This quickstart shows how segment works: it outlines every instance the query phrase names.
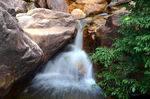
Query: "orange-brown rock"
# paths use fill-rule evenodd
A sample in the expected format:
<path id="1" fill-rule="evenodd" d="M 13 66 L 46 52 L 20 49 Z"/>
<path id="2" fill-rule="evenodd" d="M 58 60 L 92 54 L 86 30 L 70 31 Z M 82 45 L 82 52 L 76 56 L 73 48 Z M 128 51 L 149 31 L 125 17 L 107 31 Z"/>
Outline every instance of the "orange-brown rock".
<path id="1" fill-rule="evenodd" d="M 96 14 L 104 12 L 105 9 L 107 5 L 107 2 L 106 2 L 99 4 L 95 3 L 91 4 L 86 4 L 84 8 L 84 12 L 88 15 L 92 14 Z"/>
<path id="2" fill-rule="evenodd" d="M 100 4 L 106 2 L 106 0 L 76 0 L 77 4 L 78 3 L 90 4 L 95 3 Z"/>
<path id="3" fill-rule="evenodd" d="M 35 0 L 35 1 L 38 6 L 38 7 L 42 8 L 46 8 L 57 11 L 68 12 L 68 6 L 66 0 Z"/>
<path id="4" fill-rule="evenodd" d="M 68 6 L 69 10 L 69 14 L 70 13 L 75 9 L 79 9 L 83 11 L 84 9 L 84 4 L 77 4 L 74 2 L 72 3 Z"/>
<path id="5" fill-rule="evenodd" d="M 21 80 L 25 82 L 25 78 L 28 76 L 30 78 L 34 71 L 40 66 L 43 61 L 43 52 L 38 45 L 29 38 L 24 32 L 18 24 L 16 19 L 10 15 L 7 11 L 0 7 L 0 98 L 4 99 L 4 96 L 7 95 L 12 88 L 13 84 L 18 82 Z M 23 82 L 22 84 L 24 84 Z"/>
<path id="6" fill-rule="evenodd" d="M 87 16 L 91 15 L 92 14 L 96 14 L 104 12 L 105 9 L 107 5 L 107 1 L 105 0 L 76 0 L 76 2 L 71 2 L 67 3 L 69 4 L 69 12 L 71 12 L 75 9 L 79 9 L 83 11 L 86 15 Z"/>
<path id="7" fill-rule="evenodd" d="M 30 12 L 22 14 L 17 15 L 17 19 L 18 19 L 20 24 L 25 32 L 31 37 L 31 39 L 37 43 L 43 51 L 45 55 L 45 60 L 49 58 L 51 56 L 62 47 L 65 45 L 75 32 L 76 28 L 76 23 L 75 18 L 71 15 L 67 13 L 54 11 L 42 8 L 37 8 L 35 9 L 30 11 Z M 31 21 L 28 21 L 29 20 Z"/>
<path id="8" fill-rule="evenodd" d="M 100 47 L 100 42 L 99 38 L 100 36 L 98 32 L 97 32 L 99 28 L 103 25 L 105 25 L 106 21 L 106 18 L 109 16 L 95 16 L 91 18 L 93 19 L 92 20 L 90 23 L 89 21 L 86 30 L 85 28 L 83 32 L 84 36 L 83 34 L 84 40 L 84 47 L 83 45 L 84 49 L 85 51 L 86 49 L 86 52 L 90 53 L 95 51 L 95 50 L 99 45 Z"/>

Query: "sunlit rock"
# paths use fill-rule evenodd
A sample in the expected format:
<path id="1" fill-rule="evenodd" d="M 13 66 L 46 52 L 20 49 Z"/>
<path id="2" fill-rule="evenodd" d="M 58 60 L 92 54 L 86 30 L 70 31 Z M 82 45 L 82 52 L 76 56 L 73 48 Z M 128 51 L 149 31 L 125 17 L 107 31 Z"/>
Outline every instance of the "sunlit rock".
<path id="1" fill-rule="evenodd" d="M 105 2 L 101 4 L 95 4 L 97 3 L 91 4 L 86 4 L 84 10 L 84 11 L 87 15 L 94 14 L 102 13 L 106 7 L 107 6 L 107 2 Z"/>
<path id="2" fill-rule="evenodd" d="M 70 14 L 62 12 L 58 12 L 42 8 L 37 8 L 35 9 L 28 12 L 29 13 L 19 14 L 18 13 L 17 18 L 24 31 L 31 37 L 31 39 L 37 43 L 43 51 L 45 55 L 45 60 L 46 60 L 56 52 L 62 47 L 66 44 L 73 35 L 75 33 L 76 27 L 76 22 L 74 17 Z"/>
<path id="3" fill-rule="evenodd" d="M 90 14 L 95 14 L 93 15 L 98 14 L 104 12 L 105 9 L 107 5 L 107 0 L 77 0 L 74 2 L 70 2 L 68 3 L 69 7 L 69 12 L 75 11 L 73 10 L 76 9 L 81 9 L 86 15 L 87 16 L 92 15 Z"/>
<path id="4" fill-rule="evenodd" d="M 70 4 L 68 4 L 69 13 L 70 13 L 75 9 L 79 9 L 83 11 L 84 9 L 84 5 L 83 4 L 79 4 L 74 2 Z"/>
<path id="5" fill-rule="evenodd" d="M 86 17 L 86 15 L 82 10 L 78 9 L 75 9 L 70 13 L 75 16 L 76 19 L 82 19 Z"/>

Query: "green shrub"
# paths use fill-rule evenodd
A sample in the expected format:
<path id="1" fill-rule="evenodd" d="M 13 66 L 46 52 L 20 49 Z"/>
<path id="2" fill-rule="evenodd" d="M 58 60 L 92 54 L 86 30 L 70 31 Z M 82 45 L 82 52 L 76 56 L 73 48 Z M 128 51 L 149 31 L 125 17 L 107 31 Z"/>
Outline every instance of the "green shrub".
<path id="1" fill-rule="evenodd" d="M 137 5 L 133 6 L 126 4 L 125 6 L 132 12 L 127 16 L 122 16 L 120 17 L 121 21 L 119 24 L 122 28 L 122 29 L 118 31 L 123 35 L 122 37 L 116 40 L 114 44 L 113 43 L 114 48 L 99 47 L 97 48 L 95 53 L 94 53 L 89 57 L 95 62 L 96 62 L 100 63 L 104 65 L 104 67 L 101 73 L 95 75 L 99 78 L 101 78 L 101 81 L 96 84 L 100 86 L 105 90 L 104 95 L 108 97 L 115 96 L 119 98 L 120 99 L 128 99 L 130 94 L 136 94 L 134 93 L 143 94 L 147 94 L 150 90 L 150 0 L 132 0 L 137 3 L 135 4 Z"/>

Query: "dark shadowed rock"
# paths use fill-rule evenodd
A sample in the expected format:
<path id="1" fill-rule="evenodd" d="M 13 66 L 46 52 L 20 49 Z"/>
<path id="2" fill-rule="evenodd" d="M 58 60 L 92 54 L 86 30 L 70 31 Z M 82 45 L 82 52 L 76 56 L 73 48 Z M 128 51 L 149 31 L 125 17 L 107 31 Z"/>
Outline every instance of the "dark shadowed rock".
<path id="1" fill-rule="evenodd" d="M 36 43 L 31 40 L 23 31 L 18 24 L 14 17 L 13 17 L 5 10 L 1 8 L 0 9 L 0 98 L 4 99 L 3 98 L 12 88 L 12 84 L 22 79 L 23 82 L 24 80 L 23 78 L 31 72 L 35 71 L 38 67 L 43 61 L 43 52 Z M 13 99 L 12 97 L 11 99 Z"/>
<path id="2" fill-rule="evenodd" d="M 37 7 L 44 8 L 48 8 L 47 5 L 47 1 L 45 0 L 35 0 L 35 3 Z"/>
<path id="3" fill-rule="evenodd" d="M 68 8 L 66 0 L 35 0 L 35 4 L 36 3 L 38 7 L 43 8 L 48 8 L 48 9 L 57 11 L 68 12 Z"/>
<path id="4" fill-rule="evenodd" d="M 124 15 L 128 14 L 128 12 L 120 12 L 122 13 L 115 14 L 112 15 L 107 18 L 106 21 L 105 25 L 102 25 L 97 32 L 98 35 L 99 33 L 100 46 L 103 46 L 112 47 L 112 45 L 115 39 L 121 37 L 121 34 L 119 33 L 118 32 L 119 29 L 121 28 L 118 24 L 120 20 L 119 17 L 121 14 L 125 14 Z"/>
<path id="5" fill-rule="evenodd" d="M 31 2 L 31 0 L 25 0 L 23 1 L 30 2 Z"/>
<path id="6" fill-rule="evenodd" d="M 17 19 L 18 19 L 20 24 L 25 32 L 29 35 L 31 39 L 37 43 L 43 51 L 45 55 L 45 60 L 46 60 L 50 57 L 62 47 L 69 41 L 72 36 L 75 32 L 76 28 L 76 23 L 75 18 L 71 15 L 67 13 L 54 11 L 42 8 L 36 8 L 36 9 L 29 11 L 31 12 L 19 14 L 17 15 Z"/>

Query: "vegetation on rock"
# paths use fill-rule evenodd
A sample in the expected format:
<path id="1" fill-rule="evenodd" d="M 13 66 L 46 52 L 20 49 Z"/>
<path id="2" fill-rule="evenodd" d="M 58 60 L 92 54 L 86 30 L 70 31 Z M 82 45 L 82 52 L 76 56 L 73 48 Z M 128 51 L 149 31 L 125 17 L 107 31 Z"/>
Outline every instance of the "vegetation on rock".
<path id="1" fill-rule="evenodd" d="M 95 50 L 97 51 L 91 55 L 90 58 L 96 62 L 100 63 L 104 65 L 103 70 L 100 74 L 96 74 L 97 78 L 101 78 L 101 81 L 96 84 L 100 86 L 105 90 L 104 95 L 108 97 L 115 96 L 119 98 L 120 99 L 129 99 L 131 94 L 148 94 L 150 91 L 150 39 L 150 1 L 148 0 L 132 0 L 135 2 L 129 4 L 125 4 L 126 8 L 132 12 L 127 16 L 120 16 L 121 21 L 119 25 L 122 27 L 119 31 L 122 35 L 122 37 L 118 39 L 116 39 L 114 45 L 113 43 L 113 48 L 99 47 Z"/>

